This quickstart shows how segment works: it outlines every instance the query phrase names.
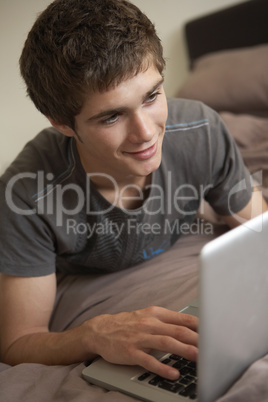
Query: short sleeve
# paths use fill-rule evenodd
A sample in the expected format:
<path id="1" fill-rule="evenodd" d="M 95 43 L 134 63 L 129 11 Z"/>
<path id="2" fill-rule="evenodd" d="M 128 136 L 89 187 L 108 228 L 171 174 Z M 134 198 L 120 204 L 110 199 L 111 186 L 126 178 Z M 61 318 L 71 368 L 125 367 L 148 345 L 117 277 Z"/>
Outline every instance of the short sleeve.
<path id="1" fill-rule="evenodd" d="M 55 253 L 53 241 L 53 237 L 47 223 L 43 221 L 41 216 L 36 213 L 33 206 L 21 198 L 7 186 L 4 182 L 0 181 L 0 203 L 1 219 L 0 236 L 1 250 L 0 271 L 7 274 L 21 276 L 41 276 L 50 274 L 55 272 Z"/>
<path id="2" fill-rule="evenodd" d="M 215 113 L 214 118 L 210 121 L 209 147 L 208 156 L 210 160 L 210 184 L 206 190 L 205 194 L 205 198 L 217 213 L 221 215 L 230 215 L 238 212 L 244 208 L 250 200 L 252 195 L 252 190 L 250 174 L 244 163 L 240 153 L 233 138 L 219 116 Z"/>

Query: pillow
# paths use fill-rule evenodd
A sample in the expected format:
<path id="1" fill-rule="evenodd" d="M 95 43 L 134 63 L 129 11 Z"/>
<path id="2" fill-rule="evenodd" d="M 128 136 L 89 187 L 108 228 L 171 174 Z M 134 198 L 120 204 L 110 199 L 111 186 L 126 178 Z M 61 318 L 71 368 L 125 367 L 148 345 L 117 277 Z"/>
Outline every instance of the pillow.
<path id="1" fill-rule="evenodd" d="M 268 118 L 263 118 L 255 116 L 244 114 L 235 114 L 228 112 L 220 112 L 219 114 L 229 130 L 232 135 L 241 149 L 248 149 L 253 150 L 254 148 L 259 150 L 262 155 L 265 148 L 268 154 Z M 268 168 L 268 160 L 266 165 Z"/>
<path id="2" fill-rule="evenodd" d="M 205 55 L 199 58 L 194 65 L 193 69 L 186 81 L 179 90 L 178 97 L 200 100 L 207 104 L 218 111 L 225 110 L 235 112 L 249 112 L 263 110 L 268 110 L 268 44 L 251 47 L 220 51 Z"/>
<path id="3" fill-rule="evenodd" d="M 268 118 L 264 118 L 243 114 L 235 114 L 228 112 L 221 112 L 220 115 L 236 142 L 240 151 L 245 164 L 253 175 L 252 177 L 259 185 L 263 196 L 268 203 Z"/>

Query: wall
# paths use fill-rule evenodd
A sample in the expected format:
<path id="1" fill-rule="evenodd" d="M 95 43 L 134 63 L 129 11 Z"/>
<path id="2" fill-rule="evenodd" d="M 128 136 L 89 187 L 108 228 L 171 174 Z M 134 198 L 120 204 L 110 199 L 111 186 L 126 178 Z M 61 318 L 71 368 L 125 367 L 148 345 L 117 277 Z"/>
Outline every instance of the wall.
<path id="1" fill-rule="evenodd" d="M 1 54 L 0 75 L 0 99 L 1 121 L 0 148 L 0 174 L 18 153 L 26 142 L 34 136 L 43 128 L 48 126 L 48 122 L 35 108 L 31 102 L 26 96 L 24 85 L 19 75 L 18 62 L 21 50 L 27 34 L 33 23 L 38 12 L 42 11 L 50 2 L 50 0 L 0 0 L 0 50 Z M 238 3 L 245 0 L 133 0 L 151 19 L 155 23 L 158 33 L 162 40 L 165 51 L 165 56 L 168 60 L 167 64 L 165 88 L 168 97 L 174 95 L 187 74 L 187 58 L 184 46 L 182 29 L 184 22 L 194 17 Z"/>

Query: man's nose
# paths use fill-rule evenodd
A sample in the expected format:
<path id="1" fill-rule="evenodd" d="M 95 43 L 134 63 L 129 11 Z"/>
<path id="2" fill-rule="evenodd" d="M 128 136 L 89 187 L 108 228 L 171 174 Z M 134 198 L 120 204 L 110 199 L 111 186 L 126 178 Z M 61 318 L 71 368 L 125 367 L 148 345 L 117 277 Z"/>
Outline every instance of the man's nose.
<path id="1" fill-rule="evenodd" d="M 154 135 L 152 118 L 146 112 L 146 111 L 139 111 L 134 114 L 130 120 L 128 130 L 128 138 L 130 142 L 137 143 L 148 142 L 152 139 Z"/>

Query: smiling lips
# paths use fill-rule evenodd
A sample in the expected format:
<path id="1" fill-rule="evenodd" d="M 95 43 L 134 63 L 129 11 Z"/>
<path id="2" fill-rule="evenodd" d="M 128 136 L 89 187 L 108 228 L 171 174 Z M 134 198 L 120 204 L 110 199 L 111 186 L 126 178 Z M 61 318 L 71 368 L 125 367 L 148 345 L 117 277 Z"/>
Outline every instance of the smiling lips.
<path id="1" fill-rule="evenodd" d="M 141 160 L 145 160 L 150 158 L 155 155 L 155 154 L 157 150 L 157 143 L 155 143 L 155 144 L 148 148 L 142 151 L 136 152 L 125 152 L 129 155 L 135 158 L 136 159 Z"/>

